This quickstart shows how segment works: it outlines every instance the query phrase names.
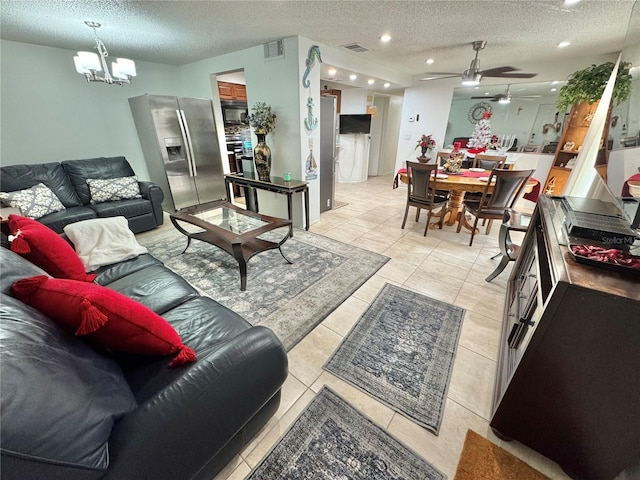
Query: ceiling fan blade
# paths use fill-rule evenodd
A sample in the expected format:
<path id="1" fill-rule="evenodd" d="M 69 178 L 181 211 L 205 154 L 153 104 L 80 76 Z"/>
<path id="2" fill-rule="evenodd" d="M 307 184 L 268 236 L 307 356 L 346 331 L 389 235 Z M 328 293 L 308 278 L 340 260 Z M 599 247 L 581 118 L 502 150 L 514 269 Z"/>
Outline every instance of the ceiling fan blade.
<path id="1" fill-rule="evenodd" d="M 462 74 L 463 73 L 445 72 L 427 72 L 424 74 L 429 76 L 434 75 L 444 75 L 457 76 L 461 76 Z"/>
<path id="2" fill-rule="evenodd" d="M 452 75 L 442 76 L 429 76 L 418 79 L 421 81 L 430 81 L 443 79 L 450 78 L 460 77 L 460 75 L 456 74 L 450 74 Z"/>
<path id="3" fill-rule="evenodd" d="M 500 78 L 531 78 L 536 76 L 538 74 L 534 73 L 506 73 L 488 74 L 488 75 L 484 72 L 483 71 L 482 75 L 487 77 Z"/>
<path id="4" fill-rule="evenodd" d="M 494 96 L 472 96 L 471 99 L 483 99 L 490 100 L 497 99 L 500 97 Z"/>
<path id="5" fill-rule="evenodd" d="M 482 70 L 482 75 L 485 76 L 491 76 L 494 74 L 500 74 L 510 72 L 518 71 L 519 69 L 514 67 L 508 66 L 501 66 L 503 67 L 499 67 Z"/>

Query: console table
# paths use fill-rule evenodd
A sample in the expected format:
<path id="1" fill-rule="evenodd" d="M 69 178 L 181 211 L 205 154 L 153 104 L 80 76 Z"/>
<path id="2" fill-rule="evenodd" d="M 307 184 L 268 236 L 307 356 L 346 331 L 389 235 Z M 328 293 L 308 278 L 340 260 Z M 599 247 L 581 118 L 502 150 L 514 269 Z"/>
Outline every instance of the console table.
<path id="1" fill-rule="evenodd" d="M 640 457 L 640 284 L 636 278 L 602 268 L 576 263 L 570 256 L 563 227 L 564 214 L 559 201 L 542 196 L 538 202 L 508 283 L 495 382 L 491 427 L 500 438 L 517 440 L 557 462 L 570 476 L 588 479 L 612 479 L 621 471 L 636 464 Z"/>
<path id="2" fill-rule="evenodd" d="M 285 181 L 282 177 L 271 176 L 269 181 L 258 180 L 257 173 L 245 172 L 246 176 L 239 174 L 226 174 L 224 178 L 227 196 L 227 201 L 231 203 L 231 185 L 233 184 L 287 195 L 288 220 L 292 221 L 293 212 L 292 197 L 293 193 L 302 193 L 304 198 L 305 230 L 309 230 L 310 223 L 309 218 L 309 191 L 308 182 L 300 180 L 293 179 Z M 246 197 L 247 204 L 247 208 L 259 212 L 257 198 L 250 198 L 248 191 Z M 290 237 L 293 237 L 293 224 L 290 227 Z"/>

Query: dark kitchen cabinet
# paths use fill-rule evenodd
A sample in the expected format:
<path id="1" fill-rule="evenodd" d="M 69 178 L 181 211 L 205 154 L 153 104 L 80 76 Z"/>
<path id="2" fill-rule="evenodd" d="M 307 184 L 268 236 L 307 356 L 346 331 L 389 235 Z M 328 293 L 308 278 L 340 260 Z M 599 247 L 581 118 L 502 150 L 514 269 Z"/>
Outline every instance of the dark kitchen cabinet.
<path id="1" fill-rule="evenodd" d="M 601 268 L 576 263 L 569 254 L 562 228 L 564 214 L 557 200 L 542 196 L 538 203 L 508 283 L 494 393 L 491 427 L 501 438 L 517 440 L 557 462 L 572 476 L 587 479 L 612 479 L 621 471 L 640 462 L 640 283 L 637 278 Z"/>

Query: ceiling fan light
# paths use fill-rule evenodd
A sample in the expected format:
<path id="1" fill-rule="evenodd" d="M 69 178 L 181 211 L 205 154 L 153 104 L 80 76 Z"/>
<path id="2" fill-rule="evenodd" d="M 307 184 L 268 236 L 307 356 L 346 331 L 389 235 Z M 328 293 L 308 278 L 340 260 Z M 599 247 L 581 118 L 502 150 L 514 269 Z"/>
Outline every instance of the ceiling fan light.
<path id="1" fill-rule="evenodd" d="M 503 104 L 509 104 L 511 101 L 511 97 L 501 97 L 498 101 L 498 103 Z"/>
<path id="2" fill-rule="evenodd" d="M 480 72 L 469 69 L 465 71 L 461 77 L 461 84 L 465 86 L 474 86 L 479 85 L 480 81 L 482 77 Z"/>

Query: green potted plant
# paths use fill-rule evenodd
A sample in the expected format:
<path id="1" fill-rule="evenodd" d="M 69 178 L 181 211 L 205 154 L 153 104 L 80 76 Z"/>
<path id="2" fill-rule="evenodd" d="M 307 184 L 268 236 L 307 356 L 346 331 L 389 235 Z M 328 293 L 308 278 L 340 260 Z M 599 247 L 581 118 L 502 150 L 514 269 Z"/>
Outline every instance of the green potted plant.
<path id="1" fill-rule="evenodd" d="M 568 81 L 560 90 L 557 102 L 557 106 L 559 110 L 564 111 L 569 107 L 585 101 L 592 104 L 601 98 L 614 66 L 614 62 L 607 62 L 600 65 L 592 65 L 582 70 L 577 71 L 570 75 Z M 617 74 L 612 96 L 612 100 L 617 100 L 618 104 L 622 102 L 628 98 L 631 90 L 632 80 L 630 69 L 631 64 L 627 62 L 622 62 L 619 67 Z"/>
<path id="2" fill-rule="evenodd" d="M 265 144 L 266 135 L 275 129 L 276 114 L 271 107 L 264 102 L 257 102 L 251 109 L 253 113 L 248 116 L 249 125 L 253 127 L 258 138 L 258 143 L 254 149 L 254 160 L 259 179 L 263 181 L 270 181 L 271 159 L 271 149 Z"/>

